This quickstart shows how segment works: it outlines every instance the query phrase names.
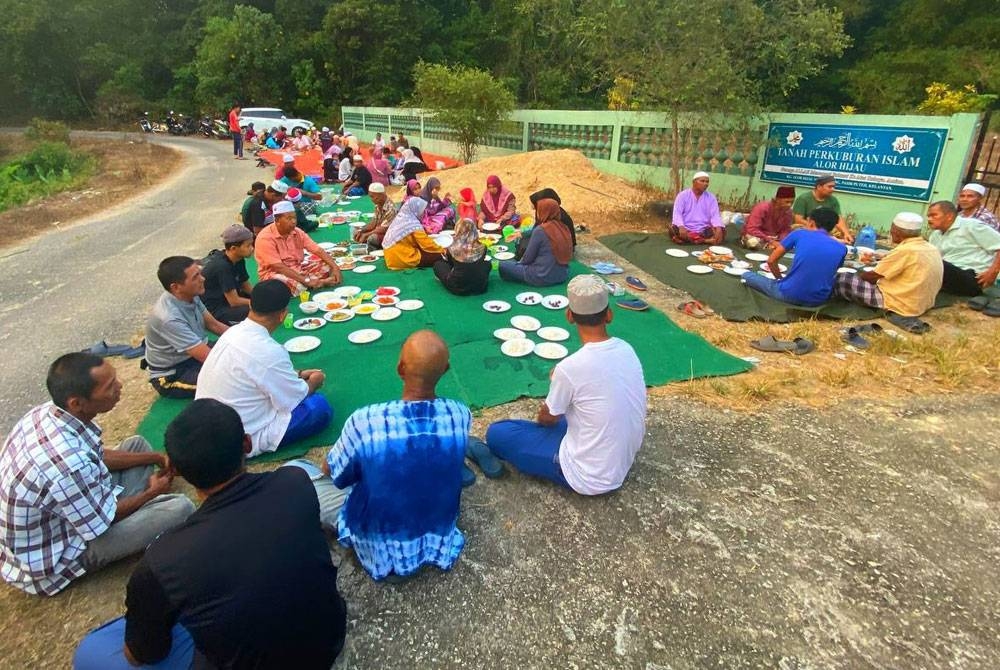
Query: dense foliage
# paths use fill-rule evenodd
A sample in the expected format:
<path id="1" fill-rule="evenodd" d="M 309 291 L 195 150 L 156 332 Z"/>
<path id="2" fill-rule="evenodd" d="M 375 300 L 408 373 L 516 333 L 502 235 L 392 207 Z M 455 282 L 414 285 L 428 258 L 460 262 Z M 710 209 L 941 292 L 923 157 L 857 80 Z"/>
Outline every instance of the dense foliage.
<path id="1" fill-rule="evenodd" d="M 235 97 L 250 105 L 279 105 L 296 114 L 332 123 L 343 104 L 396 105 L 413 95 L 413 67 L 418 61 L 484 69 L 514 92 L 520 106 L 559 108 L 628 108 L 735 110 L 745 107 L 833 111 L 849 106 L 861 113 L 914 111 L 927 97 L 926 88 L 938 82 L 957 92 L 972 84 L 979 95 L 1000 92 L 1000 17 L 995 0 L 704 0 L 694 5 L 666 0 L 383 0 L 153 0 L 50 0 L 34 3 L 0 0 L 0 54 L 3 58 L 1 112 L 7 120 L 41 117 L 112 122 L 131 119 L 147 108 L 155 117 L 170 107 L 186 113 L 223 111 Z"/>
<path id="2" fill-rule="evenodd" d="M 33 200 L 77 187 L 86 182 L 96 171 L 96 160 L 85 153 L 73 150 L 68 144 L 68 128 L 57 123 L 35 121 L 29 128 L 27 136 L 37 142 L 31 150 L 0 163 L 0 212 Z"/>

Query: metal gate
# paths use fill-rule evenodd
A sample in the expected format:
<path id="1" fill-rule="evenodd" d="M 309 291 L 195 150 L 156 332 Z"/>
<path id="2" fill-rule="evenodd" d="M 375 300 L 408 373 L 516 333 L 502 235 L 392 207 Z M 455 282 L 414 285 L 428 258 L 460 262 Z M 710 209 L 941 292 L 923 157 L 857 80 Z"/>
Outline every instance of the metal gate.
<path id="1" fill-rule="evenodd" d="M 982 129 L 971 161 L 966 181 L 982 184 L 987 190 L 982 203 L 990 210 L 994 212 L 1000 211 L 1000 137 L 995 133 L 990 133 L 989 129 L 992 113 L 987 113 L 982 122 Z"/>

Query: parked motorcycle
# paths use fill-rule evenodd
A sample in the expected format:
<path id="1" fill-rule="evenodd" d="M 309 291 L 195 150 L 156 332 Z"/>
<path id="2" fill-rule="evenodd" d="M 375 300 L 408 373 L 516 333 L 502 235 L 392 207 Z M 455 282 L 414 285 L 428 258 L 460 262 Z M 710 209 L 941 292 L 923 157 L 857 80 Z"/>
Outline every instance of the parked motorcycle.
<path id="1" fill-rule="evenodd" d="M 198 127 L 198 132 L 207 138 L 211 138 L 214 137 L 213 126 L 213 122 L 210 116 L 206 115 L 201 117 Z"/>
<path id="2" fill-rule="evenodd" d="M 187 117 L 180 113 L 180 124 L 184 135 L 190 135 L 198 132 L 198 123 L 194 117 Z"/>
<path id="3" fill-rule="evenodd" d="M 150 121 L 148 116 L 148 112 L 144 112 L 138 119 L 138 124 L 141 130 L 146 133 L 154 133 L 153 127 Z"/>
<path id="4" fill-rule="evenodd" d="M 231 135 L 229 129 L 228 122 L 222 119 L 215 119 L 213 123 L 213 132 L 216 138 L 221 140 L 230 139 Z"/>
<path id="5" fill-rule="evenodd" d="M 170 110 L 165 119 L 165 123 L 170 134 L 175 135 L 182 135 L 184 131 L 182 126 L 178 118 L 173 110 Z"/>

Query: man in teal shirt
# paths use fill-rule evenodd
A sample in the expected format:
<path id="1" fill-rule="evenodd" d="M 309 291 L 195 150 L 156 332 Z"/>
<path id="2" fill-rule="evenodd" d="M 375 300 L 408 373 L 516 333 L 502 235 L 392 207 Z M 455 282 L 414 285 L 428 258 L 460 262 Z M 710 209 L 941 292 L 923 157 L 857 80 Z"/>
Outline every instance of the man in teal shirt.
<path id="1" fill-rule="evenodd" d="M 944 261 L 944 276 L 942 290 L 955 295 L 966 296 L 979 296 L 985 288 L 993 285 L 1000 274 L 1000 233 L 979 221 L 957 216 L 956 206 L 949 201 L 938 201 L 931 205 L 927 214 L 928 223 L 932 230 L 928 241 L 939 250 Z"/>

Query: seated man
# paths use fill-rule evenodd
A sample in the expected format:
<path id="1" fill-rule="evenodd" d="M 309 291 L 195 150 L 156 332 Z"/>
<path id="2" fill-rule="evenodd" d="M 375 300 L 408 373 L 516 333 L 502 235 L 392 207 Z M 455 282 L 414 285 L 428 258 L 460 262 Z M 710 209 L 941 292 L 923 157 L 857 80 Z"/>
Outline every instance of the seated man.
<path id="1" fill-rule="evenodd" d="M 808 216 L 814 209 L 822 207 L 834 210 L 838 215 L 836 230 L 848 244 L 854 243 L 854 237 L 842 216 L 841 208 L 838 199 L 833 194 L 836 188 L 836 178 L 830 175 L 822 175 L 815 180 L 814 188 L 799 195 L 795 200 L 792 206 L 795 225 L 805 226 Z"/>
<path id="2" fill-rule="evenodd" d="M 290 188 L 296 188 L 300 191 L 302 199 L 299 206 L 305 214 L 314 214 L 317 202 L 322 200 L 323 196 L 319 186 L 313 178 L 303 175 L 293 164 L 286 167 L 284 171 L 284 175 L 281 181 L 285 183 Z"/>
<path id="3" fill-rule="evenodd" d="M 109 411 L 118 403 L 122 386 L 111 363 L 90 353 L 69 353 L 58 358 L 49 369 L 46 384 L 52 401 L 34 408 L 17 423 L 0 450 L 0 490 L 4 491 L 0 511 L 0 573 L 7 582 L 30 594 L 55 595 L 75 579 L 125 557 L 142 552 L 156 536 L 184 522 L 195 507 L 183 494 L 169 494 L 173 475 L 163 454 L 154 453 L 145 439 L 136 435 L 125 440 L 118 448 L 105 450 L 95 416 Z"/>
<path id="4" fill-rule="evenodd" d="M 846 300 L 894 313 L 904 317 L 919 317 L 934 305 L 936 297 L 942 286 L 943 266 L 940 253 L 920 236 L 923 219 L 918 213 L 901 212 L 894 217 L 889 235 L 896 247 L 878 263 L 873 271 L 862 271 L 855 274 L 837 274 L 835 293 Z"/>
<path id="5" fill-rule="evenodd" d="M 838 215 L 832 210 L 825 208 L 816 208 L 807 219 L 807 228 L 791 232 L 781 242 L 777 242 L 768 260 L 769 268 L 775 279 L 767 278 L 752 270 L 745 273 L 743 279 L 747 286 L 779 301 L 802 306 L 819 306 L 828 301 L 832 294 L 838 269 L 843 262 L 847 252 L 846 246 L 829 235 L 838 222 Z M 795 252 L 792 265 L 786 276 L 782 276 L 779 265 L 780 259 L 788 252 Z"/>
<path id="6" fill-rule="evenodd" d="M 168 426 L 164 442 L 173 467 L 194 486 L 203 505 L 186 523 L 154 540 L 133 572 L 126 589 L 126 615 L 92 631 L 79 645 L 73 662 L 76 670 L 126 670 L 142 663 L 161 668 L 330 668 L 344 645 L 347 609 L 336 587 L 337 574 L 321 524 L 325 508 L 343 498 L 340 491 L 331 499 L 322 489 L 334 487 L 317 469 L 315 482 L 294 463 L 267 473 L 246 473 L 244 457 L 250 446 L 236 411 L 218 402 L 206 399 L 193 401 Z"/>
<path id="7" fill-rule="evenodd" d="M 253 255 L 253 232 L 245 226 L 235 224 L 226 228 L 221 236 L 224 244 L 224 250 L 213 249 L 204 260 L 202 272 L 205 280 L 205 289 L 202 300 L 209 311 L 218 321 L 231 325 L 247 318 L 250 306 L 250 290 L 249 277 L 244 260 Z"/>
<path id="8" fill-rule="evenodd" d="M 282 282 L 273 279 L 259 282 L 252 291 L 249 317 L 231 328 L 216 343 L 204 364 L 199 380 L 196 398 L 214 398 L 235 409 L 240 415 L 244 427 L 251 439 L 250 457 L 269 452 L 324 430 L 332 419 L 333 411 L 325 397 L 315 392 L 323 385 L 326 376 L 319 370 L 295 371 L 288 352 L 271 337 L 272 333 L 281 326 L 288 311 L 290 293 Z"/>
<path id="9" fill-rule="evenodd" d="M 364 159 L 360 152 L 353 154 L 353 170 L 349 178 L 343 185 L 342 192 L 351 196 L 356 196 L 367 195 L 373 180 L 371 172 L 364 164 Z"/>
<path id="10" fill-rule="evenodd" d="M 330 450 L 325 468 L 338 488 L 352 487 L 339 517 L 339 539 L 344 546 L 353 547 L 359 561 L 375 581 L 391 575 L 409 576 L 428 563 L 448 571 L 460 555 L 466 538 L 457 527 L 465 450 L 471 421 L 471 411 L 458 401 L 437 397 L 436 384 L 449 367 L 449 350 L 441 337 L 427 330 L 412 333 L 404 343 L 396 370 L 403 381 L 402 399 L 358 408 L 348 419 L 335 446 Z"/>
<path id="11" fill-rule="evenodd" d="M 1000 232 L 1000 220 L 983 203 L 983 199 L 986 194 L 986 189 L 983 185 L 976 183 L 970 183 L 963 186 L 958 196 L 958 205 L 961 217 L 975 219 Z"/>
<path id="12" fill-rule="evenodd" d="M 200 297 L 205 292 L 205 280 L 200 266 L 194 259 L 184 256 L 171 256 L 160 262 L 157 275 L 166 292 L 155 303 L 147 320 L 145 335 L 146 350 L 144 364 L 149 373 L 151 384 L 161 396 L 173 398 L 193 398 L 199 371 L 210 350 L 205 329 L 220 336 L 228 327 L 208 312 Z"/>
<path id="13" fill-rule="evenodd" d="M 386 193 L 384 185 L 374 182 L 369 188 L 369 196 L 375 206 L 374 216 L 370 222 L 356 232 L 353 238 L 355 242 L 368 244 L 374 248 L 381 248 L 381 243 L 389 226 L 395 217 L 397 211 L 393 202 Z"/>
<path id="14" fill-rule="evenodd" d="M 718 203 L 714 195 L 707 191 L 710 179 L 708 173 L 699 171 L 694 174 L 691 187 L 678 194 L 673 205 L 670 229 L 671 239 L 678 244 L 706 244 L 717 245 L 724 241 L 725 233 L 725 226 L 722 221 Z"/>
<path id="15" fill-rule="evenodd" d="M 258 264 L 259 280 L 276 279 L 283 281 L 292 293 L 297 294 L 307 289 L 336 285 L 341 282 L 341 272 L 334 259 L 304 232 L 296 226 L 295 206 L 290 202 L 282 201 L 273 206 L 274 223 L 266 228 L 258 235 L 255 246 L 255 257 Z M 314 257 L 307 262 L 304 257 L 304 251 L 309 251 Z"/>
<path id="16" fill-rule="evenodd" d="M 977 220 L 957 216 L 957 210 L 950 201 L 937 201 L 928 208 L 927 218 L 929 226 L 932 230 L 928 241 L 939 250 L 944 262 L 943 281 L 941 290 L 959 296 L 979 296 L 985 288 L 995 285 L 1000 270 L 1000 232 Z"/>
<path id="17" fill-rule="evenodd" d="M 276 166 L 274 180 L 282 180 L 285 172 L 285 168 L 289 166 L 294 166 L 295 157 L 291 154 L 287 153 L 282 155 L 282 163 Z M 286 186 L 289 185 L 286 181 Z"/>
<path id="18" fill-rule="evenodd" d="M 744 248 L 753 249 L 763 248 L 772 249 L 792 231 L 793 216 L 791 207 L 795 197 L 794 187 L 789 186 L 782 186 L 777 189 L 774 199 L 756 204 L 752 209 L 742 231 L 740 242 Z"/>
<path id="19" fill-rule="evenodd" d="M 579 275 L 568 283 L 569 307 L 566 320 L 576 325 L 583 347 L 558 363 L 552 372 L 549 392 L 538 413 L 537 421 L 509 420 L 491 424 L 485 438 L 491 452 L 524 473 L 547 479 L 585 495 L 599 495 L 619 488 L 628 474 L 645 434 L 646 392 L 641 364 L 630 344 L 608 334 L 607 327 L 613 316 L 608 303 L 608 293 L 603 281 L 594 275 Z"/>

